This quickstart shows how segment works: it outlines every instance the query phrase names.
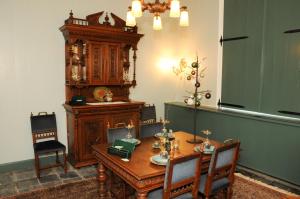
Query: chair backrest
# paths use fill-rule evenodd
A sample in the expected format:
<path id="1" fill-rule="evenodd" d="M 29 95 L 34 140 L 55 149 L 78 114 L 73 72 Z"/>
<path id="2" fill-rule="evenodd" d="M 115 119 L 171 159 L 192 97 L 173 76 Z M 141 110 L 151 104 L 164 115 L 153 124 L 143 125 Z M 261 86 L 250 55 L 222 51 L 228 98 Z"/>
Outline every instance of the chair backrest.
<path id="1" fill-rule="evenodd" d="M 165 199 L 169 198 L 173 198 L 188 192 L 192 192 L 193 198 L 197 198 L 198 193 L 198 189 L 200 178 L 202 157 L 201 153 L 195 153 L 187 156 L 184 156 L 169 160 L 166 168 L 166 172 L 164 184 L 163 198 Z"/>
<path id="2" fill-rule="evenodd" d="M 52 114 L 48 114 L 45 112 L 41 112 L 37 114 L 39 115 L 34 115 L 31 113 L 30 119 L 31 123 L 31 127 L 32 133 L 33 143 L 36 143 L 38 140 L 43 139 L 47 139 L 51 138 L 57 140 L 57 132 L 56 117 L 54 111 Z"/>
<path id="3" fill-rule="evenodd" d="M 156 133 L 161 132 L 162 132 L 163 127 L 163 123 L 159 122 L 154 122 L 156 123 L 145 123 L 140 125 L 140 138 L 151 137 L 155 135 Z"/>
<path id="4" fill-rule="evenodd" d="M 128 128 L 124 127 L 119 127 L 115 128 L 108 128 L 107 131 L 107 143 L 112 143 L 117 139 L 121 139 L 126 138 L 126 137 L 128 133 Z M 133 138 L 136 138 L 135 128 L 132 128 L 131 130 L 131 134 Z"/>
<path id="5" fill-rule="evenodd" d="M 141 119 L 140 119 L 142 123 L 151 123 L 156 122 L 156 110 L 155 105 L 146 105 L 142 107 L 141 114 Z"/>
<path id="6" fill-rule="evenodd" d="M 228 144 L 224 144 L 224 146 L 217 148 L 212 155 L 211 159 L 208 173 L 208 177 L 205 188 L 205 192 L 209 195 L 210 190 L 211 192 L 211 187 L 213 182 L 223 178 L 227 178 L 229 183 L 233 183 L 234 173 L 236 166 L 238 158 L 240 143 L 239 141 L 235 141 L 231 142 L 228 142 Z"/>

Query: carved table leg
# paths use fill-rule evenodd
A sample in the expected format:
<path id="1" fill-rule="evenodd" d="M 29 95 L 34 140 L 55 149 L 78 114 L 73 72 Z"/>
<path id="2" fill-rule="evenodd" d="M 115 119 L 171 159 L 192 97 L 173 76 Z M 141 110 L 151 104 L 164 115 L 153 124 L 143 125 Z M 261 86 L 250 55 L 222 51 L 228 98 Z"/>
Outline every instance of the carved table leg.
<path id="1" fill-rule="evenodd" d="M 98 171 L 97 169 L 98 173 L 99 187 L 99 192 L 100 198 L 106 198 L 106 182 L 105 184 L 107 177 L 105 173 L 105 168 L 103 164 L 99 162 L 98 167 Z"/>
<path id="2" fill-rule="evenodd" d="M 147 192 L 137 192 L 137 199 L 147 199 Z"/>

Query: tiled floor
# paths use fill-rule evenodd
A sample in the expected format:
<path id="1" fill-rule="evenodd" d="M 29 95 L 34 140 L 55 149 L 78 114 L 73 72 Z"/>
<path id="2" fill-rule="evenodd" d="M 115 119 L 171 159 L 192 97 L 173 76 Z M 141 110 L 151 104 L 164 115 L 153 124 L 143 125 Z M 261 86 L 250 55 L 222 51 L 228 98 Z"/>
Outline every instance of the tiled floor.
<path id="1" fill-rule="evenodd" d="M 65 184 L 76 181 L 87 179 L 93 177 L 97 175 L 96 167 L 94 166 L 84 167 L 79 169 L 75 169 L 68 163 L 68 172 L 65 174 L 63 169 L 60 167 L 58 167 L 42 171 L 40 180 L 37 177 L 34 168 L 28 170 L 20 171 L 15 171 L 3 173 L 0 173 L 0 196 L 7 196 L 42 188 L 49 187 L 61 184 Z"/>
<path id="2" fill-rule="evenodd" d="M 9 196 L 25 192 L 46 188 L 69 183 L 88 179 L 97 175 L 96 166 L 92 166 L 84 167 L 77 169 L 73 168 L 69 163 L 68 166 L 68 171 L 65 175 L 63 168 L 59 167 L 54 168 L 42 171 L 40 180 L 37 177 L 34 168 L 29 169 L 20 171 L 15 171 L 3 173 L 0 173 L 0 198 L 4 196 Z M 273 186 L 281 188 L 284 190 L 297 194 L 300 194 L 299 189 L 288 187 L 268 180 L 244 171 L 238 171 L 243 174 L 252 178 Z"/>

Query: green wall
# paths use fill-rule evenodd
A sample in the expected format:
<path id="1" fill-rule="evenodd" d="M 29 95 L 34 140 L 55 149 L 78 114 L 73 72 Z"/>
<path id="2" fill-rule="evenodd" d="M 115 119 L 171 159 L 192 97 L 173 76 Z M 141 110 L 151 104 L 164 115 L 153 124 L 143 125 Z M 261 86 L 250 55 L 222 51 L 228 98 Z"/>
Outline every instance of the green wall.
<path id="1" fill-rule="evenodd" d="M 250 116 L 238 113 L 232 113 L 214 109 L 200 108 L 197 111 L 197 133 L 200 133 L 201 130 L 208 129 L 213 132 L 210 137 L 216 140 L 223 141 L 228 138 L 233 138 L 241 140 L 241 149 L 239 161 L 239 165 L 241 165 L 297 185 L 300 185 L 300 122 L 292 122 L 280 121 L 272 119 L 265 119 L 260 117 Z M 183 103 L 165 103 L 165 115 L 170 121 L 170 127 L 174 130 L 181 130 L 189 132 L 193 132 L 193 109 L 187 106 Z"/>

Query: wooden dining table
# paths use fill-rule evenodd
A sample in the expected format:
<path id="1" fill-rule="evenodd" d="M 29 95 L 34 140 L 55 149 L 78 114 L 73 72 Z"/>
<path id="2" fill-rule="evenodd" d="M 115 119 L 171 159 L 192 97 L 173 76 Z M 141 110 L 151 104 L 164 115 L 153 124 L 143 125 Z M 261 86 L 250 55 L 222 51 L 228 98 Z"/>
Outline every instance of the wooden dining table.
<path id="1" fill-rule="evenodd" d="M 163 186 L 166 166 L 157 165 L 150 162 L 151 157 L 160 153 L 160 149 L 153 149 L 152 144 L 158 139 L 154 137 L 149 137 L 141 140 L 141 144 L 137 145 L 128 162 L 124 161 L 118 156 L 107 153 L 108 144 L 100 144 L 92 146 L 96 158 L 98 162 L 98 169 L 99 190 L 100 198 L 107 198 L 107 193 L 106 182 L 108 177 L 106 173 L 106 169 L 111 170 L 114 174 L 118 176 L 133 188 L 136 190 L 136 197 L 139 199 L 145 199 L 150 191 Z M 173 148 L 169 156 L 174 157 L 183 156 L 194 153 L 196 153 L 193 148 L 200 144 L 191 144 L 185 141 L 193 138 L 193 135 L 185 132 L 180 131 L 174 133 L 176 140 L 179 140 L 179 149 L 175 150 Z M 203 155 L 202 171 L 207 171 L 211 157 L 211 155 Z M 211 140 L 209 141 L 216 147 L 221 146 L 221 143 Z M 199 138 L 204 140 L 204 138 L 198 137 Z"/>

